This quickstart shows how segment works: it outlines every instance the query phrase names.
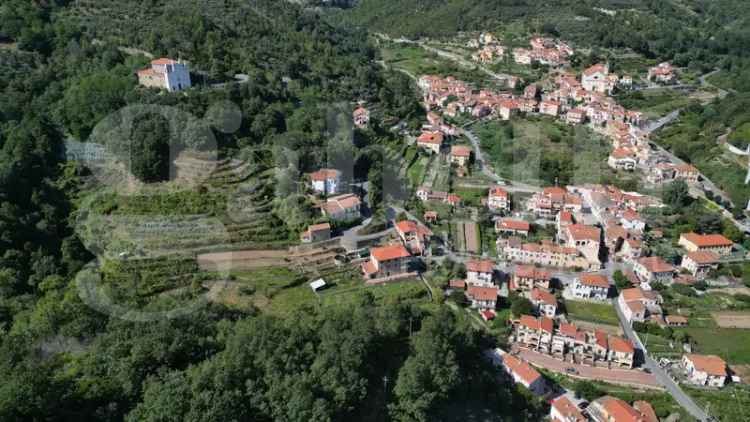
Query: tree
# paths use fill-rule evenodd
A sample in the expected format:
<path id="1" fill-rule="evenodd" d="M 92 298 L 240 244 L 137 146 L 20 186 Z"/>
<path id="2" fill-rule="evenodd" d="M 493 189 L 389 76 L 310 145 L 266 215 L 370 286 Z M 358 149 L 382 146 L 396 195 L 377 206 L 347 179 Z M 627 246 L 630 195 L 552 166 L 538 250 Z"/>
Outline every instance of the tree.
<path id="1" fill-rule="evenodd" d="M 625 276 L 621 270 L 616 270 L 613 274 L 613 279 L 618 290 L 622 290 L 627 288 L 630 287 L 630 283 L 626 276 Z"/>
<path id="2" fill-rule="evenodd" d="M 574 389 L 575 397 L 580 399 L 584 399 L 590 402 L 598 398 L 604 394 L 596 385 L 589 381 L 582 380 L 580 381 L 576 381 L 573 388 Z"/>
<path id="3" fill-rule="evenodd" d="M 132 174 L 142 181 L 147 182 L 155 182 L 169 179 L 170 163 L 170 129 L 169 124 L 164 117 L 154 114 L 149 114 L 144 116 L 140 116 L 133 122 L 134 128 L 131 136 L 130 167 Z"/>
<path id="4" fill-rule="evenodd" d="M 514 316 L 529 315 L 534 311 L 534 307 L 530 300 L 522 296 L 518 295 L 511 299 L 511 311 Z"/>
<path id="5" fill-rule="evenodd" d="M 686 182 L 682 180 L 678 180 L 672 182 L 665 187 L 662 193 L 662 199 L 664 203 L 675 209 L 678 209 L 689 205 L 691 201 L 689 194 L 689 188 Z"/>

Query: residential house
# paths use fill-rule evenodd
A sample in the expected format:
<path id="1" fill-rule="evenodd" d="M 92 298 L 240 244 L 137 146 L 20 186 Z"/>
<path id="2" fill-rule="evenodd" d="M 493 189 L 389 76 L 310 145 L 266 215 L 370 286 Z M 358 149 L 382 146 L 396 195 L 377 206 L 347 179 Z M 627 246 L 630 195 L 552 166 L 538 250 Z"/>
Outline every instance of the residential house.
<path id="1" fill-rule="evenodd" d="M 588 420 L 577 406 L 570 401 L 564 394 L 552 402 L 549 416 L 551 421 L 556 422 L 587 422 Z"/>
<path id="2" fill-rule="evenodd" d="M 642 282 L 649 283 L 658 282 L 666 284 L 671 284 L 674 276 L 675 268 L 657 256 L 653 256 L 651 257 L 642 257 L 635 261 L 633 266 L 633 270 Z"/>
<path id="3" fill-rule="evenodd" d="M 395 226 L 396 231 L 403 243 L 412 255 L 424 256 L 429 254 L 430 241 L 433 234 L 430 229 L 418 222 L 407 220 L 398 222 Z"/>
<path id="4" fill-rule="evenodd" d="M 667 326 L 672 327 L 686 327 L 688 324 L 688 318 L 680 315 L 667 315 L 664 319 Z"/>
<path id="5" fill-rule="evenodd" d="M 565 227 L 564 236 L 566 242 L 566 246 L 577 248 L 594 268 L 600 264 L 599 256 L 601 244 L 601 229 L 595 227 L 582 224 L 572 224 Z"/>
<path id="6" fill-rule="evenodd" d="M 505 219 L 495 220 L 495 232 L 501 235 L 512 236 L 519 236 L 528 237 L 530 230 L 530 225 L 527 221 L 514 219 L 504 218 Z"/>
<path id="7" fill-rule="evenodd" d="M 495 186 L 489 189 L 487 204 L 488 208 L 492 211 L 497 211 L 506 212 L 510 210 L 510 199 L 508 191 L 499 186 Z"/>
<path id="8" fill-rule="evenodd" d="M 689 183 L 696 183 L 699 181 L 700 173 L 697 168 L 689 164 L 683 164 L 674 166 L 674 179 L 681 179 Z"/>
<path id="9" fill-rule="evenodd" d="M 321 169 L 310 174 L 311 186 L 313 190 L 317 193 L 325 195 L 335 194 L 339 192 L 341 187 L 341 171 L 334 169 Z"/>
<path id="10" fill-rule="evenodd" d="M 364 128 L 368 126 L 370 119 L 370 114 L 369 110 L 363 107 L 359 107 L 353 111 L 353 119 L 355 126 L 360 128 Z"/>
<path id="11" fill-rule="evenodd" d="M 733 242 L 720 234 L 707 234 L 703 235 L 690 232 L 681 234 L 678 244 L 690 252 L 701 251 L 713 252 L 720 256 L 727 256 L 731 254 L 733 245 Z"/>
<path id="12" fill-rule="evenodd" d="M 556 214 L 562 210 L 577 212 L 581 211 L 583 202 L 580 195 L 570 192 L 566 188 L 554 186 L 556 187 L 545 187 L 542 192 L 534 194 L 527 203 L 527 208 L 537 216 L 541 218 L 546 218 L 550 219 L 555 218 Z"/>
<path id="13" fill-rule="evenodd" d="M 556 297 L 548 291 L 540 288 L 534 288 L 530 294 L 530 300 L 540 315 L 550 318 L 554 318 L 557 310 L 558 305 Z"/>
<path id="14" fill-rule="evenodd" d="M 423 132 L 417 139 L 417 146 L 423 148 L 434 153 L 439 154 L 444 140 L 444 135 L 440 132 Z"/>
<path id="15" fill-rule="evenodd" d="M 455 145 L 451 147 L 450 159 L 451 157 L 451 163 L 455 163 L 461 167 L 465 167 L 469 163 L 472 151 L 471 147 L 464 145 Z"/>
<path id="16" fill-rule="evenodd" d="M 707 355 L 687 354 L 683 356 L 682 364 L 691 383 L 704 386 L 719 387 L 725 386 L 728 376 L 727 366 L 725 361 L 719 357 L 714 355 Z"/>
<path id="17" fill-rule="evenodd" d="M 536 99 L 539 91 L 537 85 L 535 84 L 529 84 L 529 85 L 525 87 L 523 96 L 527 99 Z"/>
<path id="18" fill-rule="evenodd" d="M 541 114 L 549 115 L 555 117 L 560 113 L 561 104 L 557 101 L 549 100 L 540 102 L 539 109 Z"/>
<path id="19" fill-rule="evenodd" d="M 636 167 L 637 161 L 634 153 L 630 149 L 619 147 L 621 148 L 615 148 L 610 154 L 607 162 L 609 167 L 618 170 L 633 171 Z"/>
<path id="20" fill-rule="evenodd" d="M 633 261 L 641 257 L 643 252 L 642 247 L 642 241 L 637 239 L 631 238 L 626 238 L 623 242 L 620 253 L 627 261 Z"/>
<path id="21" fill-rule="evenodd" d="M 664 62 L 654 67 L 649 68 L 647 77 L 649 81 L 659 82 L 664 83 L 671 83 L 676 80 L 676 76 L 675 71 L 672 65 L 668 62 Z"/>
<path id="22" fill-rule="evenodd" d="M 630 323 L 635 322 L 645 322 L 650 319 L 657 320 L 661 318 L 662 310 L 660 306 L 663 302 L 661 295 L 657 292 L 652 290 L 644 290 L 639 287 L 626 289 L 621 291 L 618 297 L 618 304 L 625 317 Z"/>
<path id="23" fill-rule="evenodd" d="M 635 349 L 632 342 L 628 339 L 617 336 L 607 336 L 608 343 L 607 360 L 621 367 L 629 369 L 633 368 L 635 353 Z"/>
<path id="24" fill-rule="evenodd" d="M 409 266 L 412 260 L 412 256 L 404 246 L 399 244 L 380 247 L 375 247 L 370 250 L 370 259 L 362 264 L 362 270 L 365 278 L 371 279 L 391 276 L 403 274 L 409 271 Z"/>
<path id="25" fill-rule="evenodd" d="M 512 238 L 508 239 L 498 238 L 497 242 L 498 252 L 503 259 L 516 263 L 538 265 L 548 267 L 573 268 L 588 268 L 591 266 L 587 259 L 576 249 L 557 245 L 550 241 L 543 241 L 539 243 L 523 243 L 519 238 Z"/>
<path id="26" fill-rule="evenodd" d="M 526 362 L 510 354 L 507 353 L 503 355 L 502 360 L 503 367 L 507 373 L 507 374 L 511 376 L 515 383 L 522 385 L 534 394 L 539 396 L 543 395 L 548 390 L 544 379 L 538 371 L 537 371 Z"/>
<path id="27" fill-rule="evenodd" d="M 583 73 L 581 83 L 585 90 L 597 92 L 610 95 L 614 88 L 614 84 L 609 77 L 609 67 L 604 64 L 596 64 L 584 70 Z"/>
<path id="28" fill-rule="evenodd" d="M 167 58 L 161 58 L 151 61 L 151 67 L 137 72 L 139 84 L 143 86 L 165 89 L 170 92 L 180 91 L 191 87 L 191 81 L 189 72 L 186 63 Z"/>
<path id="29" fill-rule="evenodd" d="M 516 329 L 515 340 L 520 346 L 544 353 L 551 353 L 551 348 L 552 339 L 554 332 L 554 320 L 543 316 L 538 319 L 532 316 L 526 315 L 522 315 L 516 324 Z"/>
<path id="30" fill-rule="evenodd" d="M 426 211 L 423 216 L 425 222 L 429 224 L 432 224 L 437 223 L 438 219 L 438 213 L 435 211 Z"/>
<path id="31" fill-rule="evenodd" d="M 301 241 L 304 243 L 312 243 L 331 239 L 331 227 L 329 223 L 321 223 L 323 224 L 310 225 L 305 231 L 301 233 Z"/>
<path id="32" fill-rule="evenodd" d="M 359 197 L 353 194 L 346 194 L 328 198 L 327 201 L 321 207 L 323 214 L 333 220 L 338 221 L 349 221 L 361 218 L 361 214 L 360 209 L 361 205 L 361 201 Z"/>
<path id="33" fill-rule="evenodd" d="M 628 404 L 622 400 L 611 396 L 605 396 L 592 401 L 587 409 L 587 412 L 592 422 L 659 422 L 658 419 L 653 419 L 655 415 L 651 406 L 645 402 L 637 402 L 633 405 L 638 405 L 638 409 Z"/>
<path id="34" fill-rule="evenodd" d="M 510 290 L 527 291 L 531 291 L 537 288 L 550 289 L 551 285 L 552 275 L 550 271 L 538 268 L 531 265 L 519 265 L 516 268 L 510 280 Z"/>
<path id="35" fill-rule="evenodd" d="M 641 233 L 645 231 L 646 223 L 645 219 L 643 219 L 637 211 L 627 208 L 622 214 L 620 219 L 620 223 L 626 230 L 635 231 Z"/>
<path id="36" fill-rule="evenodd" d="M 575 108 L 568 110 L 565 116 L 566 121 L 571 124 L 581 124 L 585 122 L 586 118 L 586 113 L 584 109 L 578 108 Z"/>
<path id="37" fill-rule="evenodd" d="M 704 280 L 711 270 L 715 270 L 718 266 L 718 262 L 720 258 L 716 253 L 708 251 L 697 251 L 693 252 L 690 252 L 683 256 L 681 264 L 681 267 L 685 269 L 698 280 Z"/>
<path id="38" fill-rule="evenodd" d="M 493 285 L 494 266 L 495 266 L 494 262 L 489 260 L 470 260 L 465 263 L 468 282 L 479 285 Z"/>
<path id="39" fill-rule="evenodd" d="M 602 301 L 606 301 L 609 295 L 610 285 L 608 278 L 604 275 L 588 273 L 584 273 L 575 279 L 571 288 L 571 292 L 574 297 L 581 299 L 592 299 Z"/>
<path id="40" fill-rule="evenodd" d="M 466 292 L 466 297 L 470 300 L 472 308 L 477 309 L 481 311 L 486 310 L 494 310 L 496 307 L 499 290 L 496 286 L 476 285 L 469 283 Z"/>

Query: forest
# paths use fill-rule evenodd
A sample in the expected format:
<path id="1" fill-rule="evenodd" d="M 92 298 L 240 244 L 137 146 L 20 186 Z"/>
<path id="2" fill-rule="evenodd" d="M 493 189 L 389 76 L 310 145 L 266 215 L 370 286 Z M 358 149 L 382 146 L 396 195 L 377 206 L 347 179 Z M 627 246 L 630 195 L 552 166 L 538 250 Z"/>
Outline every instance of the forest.
<path id="1" fill-rule="evenodd" d="M 102 314 L 85 303 L 76 274 L 94 258 L 73 227 L 90 191 L 88 170 L 76 161 L 65 161 L 64 141 L 96 139 L 98 123 L 129 104 L 171 107 L 203 117 L 213 103 L 227 101 L 239 105 L 242 125 L 231 134 L 211 127 L 220 156 L 229 157 L 251 146 L 272 150 L 274 145 L 318 151 L 326 138 L 326 107 L 336 101 L 377 100 L 385 115 L 405 116 L 417 109 L 409 83 L 400 76 L 382 71 L 373 64 L 374 51 L 361 32 L 328 24 L 318 15 L 289 2 L 214 0 L 118 0 L 29 2 L 25 0 L 7 0 L 0 8 L 0 291 L 0 420 L 99 420 L 116 421 L 249 420 L 330 421 L 367 420 L 434 420 L 455 409 L 448 398 L 482 398 L 498 413 L 525 415 L 517 420 L 537 420 L 540 409 L 514 390 L 498 385 L 479 353 L 486 345 L 467 322 L 446 311 L 399 303 L 377 304 L 365 293 L 352 308 L 301 308 L 289 320 L 263 315 L 253 308 L 241 311 L 218 304 L 205 304 L 185 317 L 142 322 Z M 157 312 L 190 304 L 200 283 L 174 295 L 149 294 L 153 288 L 141 285 L 165 277 L 155 261 L 137 279 L 127 281 L 134 291 L 115 288 L 133 273 L 112 264 L 105 265 L 105 288 L 116 292 L 118 300 Z M 141 50 L 157 56 L 189 57 L 197 87 L 184 94 L 167 94 L 137 87 L 135 73 L 149 62 Z M 136 122 L 134 133 L 137 162 L 131 165 L 136 177 L 147 183 L 163 181 L 167 128 L 163 119 L 150 117 Z M 197 198 L 194 191 L 157 202 L 129 201 L 146 212 L 181 211 L 186 198 Z M 111 193 L 98 198 L 93 209 L 115 214 L 122 211 Z M 305 154 L 298 171 L 306 171 L 325 162 L 321 154 Z M 180 145 L 201 148 L 200 139 L 190 131 L 175 137 Z M 249 82 L 214 90 L 213 84 L 230 81 L 237 72 L 248 75 Z M 192 205 L 199 210 L 215 205 L 199 200 Z M 359 134 L 365 143 L 375 134 Z M 128 141 L 114 137 L 104 142 Z"/>

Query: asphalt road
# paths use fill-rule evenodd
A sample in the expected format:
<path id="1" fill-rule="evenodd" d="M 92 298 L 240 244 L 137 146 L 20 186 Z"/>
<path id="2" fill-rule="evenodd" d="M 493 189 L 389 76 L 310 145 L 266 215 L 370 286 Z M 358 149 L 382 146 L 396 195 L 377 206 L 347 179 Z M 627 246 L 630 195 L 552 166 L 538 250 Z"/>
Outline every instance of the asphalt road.
<path id="1" fill-rule="evenodd" d="M 674 399 L 695 418 L 700 421 L 710 421 L 712 420 L 703 409 L 698 406 L 679 386 L 648 354 L 647 350 L 636 335 L 620 309 L 616 299 L 612 299 L 612 303 L 616 311 L 625 335 L 639 348 L 643 351 L 645 360 L 645 365 L 662 385 L 663 385 Z"/>

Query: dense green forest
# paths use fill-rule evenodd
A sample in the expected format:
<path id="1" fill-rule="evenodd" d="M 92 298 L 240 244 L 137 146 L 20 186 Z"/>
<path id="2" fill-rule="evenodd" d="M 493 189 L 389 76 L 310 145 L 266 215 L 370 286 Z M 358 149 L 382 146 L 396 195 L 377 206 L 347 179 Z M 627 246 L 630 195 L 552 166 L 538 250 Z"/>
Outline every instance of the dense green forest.
<path id="1" fill-rule="evenodd" d="M 599 49 L 616 48 L 628 48 L 647 57 L 671 61 L 679 66 L 686 66 L 699 70 L 709 70 L 718 67 L 725 71 L 724 85 L 744 92 L 750 89 L 750 81 L 746 70 L 750 65 L 750 53 L 746 47 L 750 39 L 750 15 L 744 2 L 701 0 L 667 1 L 661 0 L 586 0 L 582 1 L 562 0 L 545 1 L 531 0 L 505 0 L 489 2 L 482 0 L 362 0 L 355 7 L 344 10 L 336 14 L 353 23 L 372 30 L 410 37 L 450 37 L 460 31 L 496 30 L 501 33 L 510 25 L 519 24 L 530 34 L 546 33 L 575 42 L 579 46 Z M 513 43 L 522 40 L 506 40 Z M 614 12 L 605 14 L 602 10 Z"/>
<path id="2" fill-rule="evenodd" d="M 539 410 L 517 393 L 497 384 L 479 357 L 483 343 L 468 323 L 447 312 L 429 312 L 407 303 L 378 304 L 366 293 L 350 309 L 305 307 L 286 320 L 260 314 L 252 308 L 240 311 L 206 303 L 185 317 L 140 323 L 103 314 L 84 303 L 75 274 L 94 258 L 73 229 L 82 207 L 115 215 L 129 205 L 147 213 L 213 207 L 213 193 L 176 193 L 157 201 L 144 197 L 118 203 L 115 193 L 102 194 L 90 208 L 90 178 L 87 169 L 75 161 L 65 162 L 64 140 L 89 140 L 101 119 L 131 104 L 171 106 L 200 117 L 216 102 L 229 101 L 240 106 L 241 126 L 230 134 L 211 128 L 221 157 L 230 157 L 249 147 L 319 150 L 326 136 L 326 118 L 331 102 L 377 101 L 383 115 L 405 116 L 417 109 L 411 85 L 401 76 L 381 72 L 372 62 L 374 52 L 361 32 L 329 26 L 316 14 L 288 2 L 215 0 L 73 1 L 34 2 L 10 0 L 0 4 L 0 285 L 0 420 L 278 420 L 301 421 L 362 420 L 433 420 L 455 410 L 448 399 L 482 398 L 493 413 L 520 414 L 519 420 L 537 420 Z M 201 290 L 194 263 L 187 261 L 152 261 L 139 268 L 105 263 L 102 278 L 120 303 L 154 311 L 173 309 L 190 304 Z M 168 94 L 137 87 L 135 73 L 149 62 L 139 51 L 189 59 L 197 87 L 184 93 Z M 164 180 L 166 126 L 159 117 L 137 121 L 133 133 L 137 155 L 152 158 L 132 165 L 136 177 L 147 182 Z M 148 283 L 172 282 L 163 271 L 195 272 L 192 285 L 178 294 L 164 295 Z M 213 83 L 231 80 L 235 73 L 247 74 L 250 82 L 213 89 Z M 307 154 L 299 172 L 324 164 L 325 156 Z M 200 142 L 186 132 L 172 142 L 200 148 Z M 364 144 L 375 134 L 360 134 Z"/>

